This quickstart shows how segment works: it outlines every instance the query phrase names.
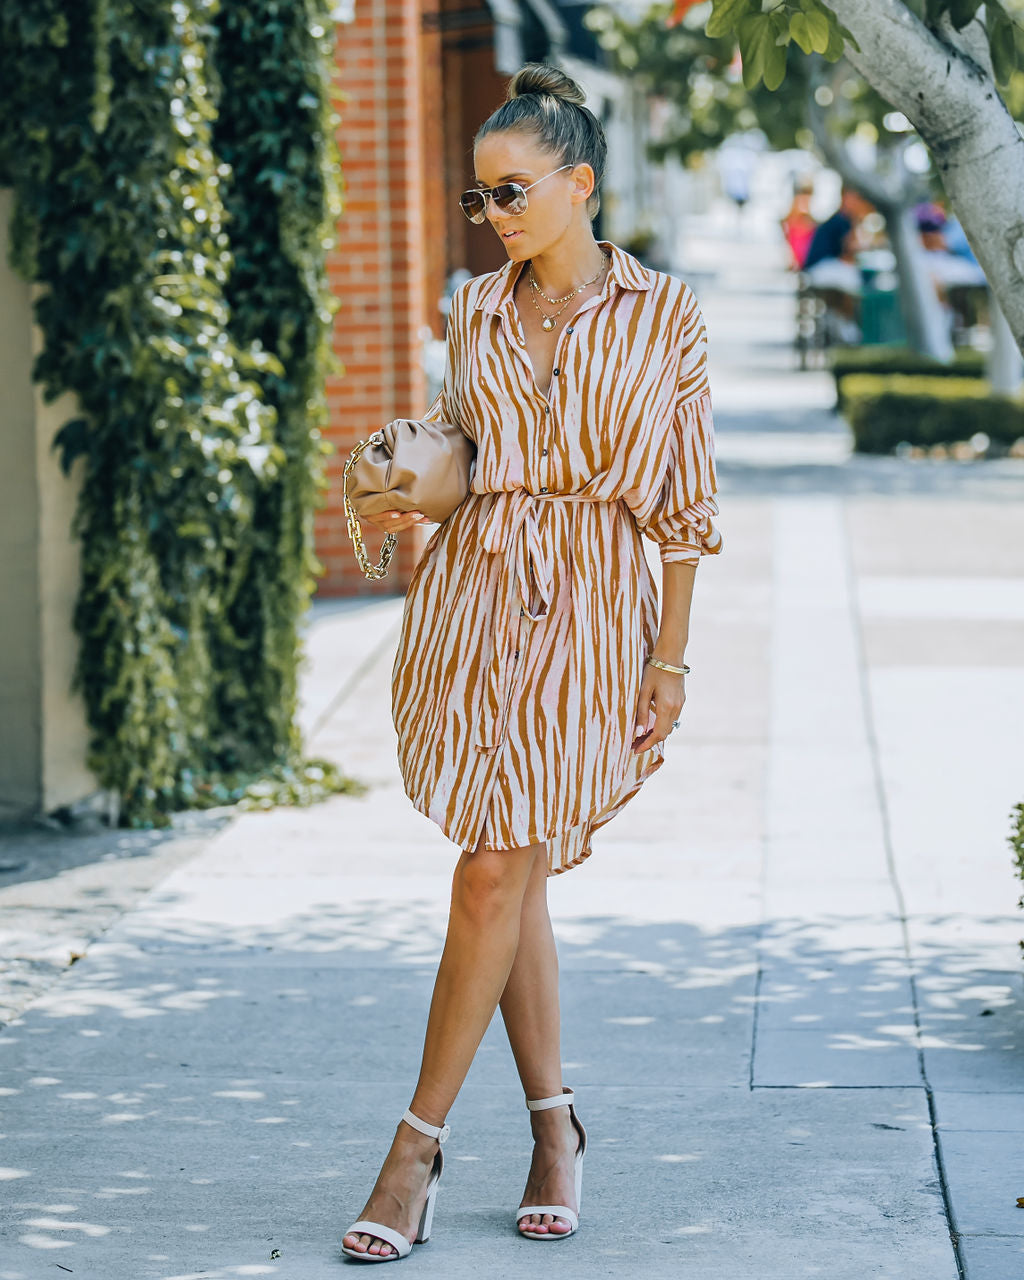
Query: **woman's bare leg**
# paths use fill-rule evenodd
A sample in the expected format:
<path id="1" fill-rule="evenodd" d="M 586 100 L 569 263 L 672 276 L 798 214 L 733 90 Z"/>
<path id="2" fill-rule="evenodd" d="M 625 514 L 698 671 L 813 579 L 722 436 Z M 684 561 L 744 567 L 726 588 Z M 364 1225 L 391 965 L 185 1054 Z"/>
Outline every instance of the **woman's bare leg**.
<path id="1" fill-rule="evenodd" d="M 533 865 L 547 858 L 544 844 L 506 851 L 487 851 L 481 844 L 471 853 L 464 851 L 454 872 L 448 929 L 430 1007 L 420 1075 L 410 1109 L 427 1124 L 443 1125 L 506 985 L 518 946 L 523 900 Z M 380 1222 L 413 1239 L 425 1199 L 426 1187 L 438 1143 L 401 1122 L 377 1181 L 360 1218 Z M 346 1247 L 384 1256 L 393 1252 L 392 1246 L 369 1235 L 344 1237 Z"/>
<path id="2" fill-rule="evenodd" d="M 557 953 L 547 905 L 547 858 L 538 858 L 534 864 L 522 903 L 518 949 L 499 1005 L 527 1099 L 538 1099 L 558 1095 L 562 1089 Z M 521 1204 L 562 1204 L 576 1209 L 573 1159 L 579 1140 L 567 1107 L 530 1113 L 535 1146 L 531 1167 Z M 549 1215 L 534 1215 L 522 1221 L 519 1229 L 563 1234 L 571 1229 L 567 1220 Z"/>

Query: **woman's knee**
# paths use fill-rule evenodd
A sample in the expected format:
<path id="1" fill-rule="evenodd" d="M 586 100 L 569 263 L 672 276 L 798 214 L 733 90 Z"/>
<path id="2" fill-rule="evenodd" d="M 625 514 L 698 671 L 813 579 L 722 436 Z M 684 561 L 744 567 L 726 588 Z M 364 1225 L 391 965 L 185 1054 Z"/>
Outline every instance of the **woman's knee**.
<path id="1" fill-rule="evenodd" d="M 519 912 L 537 851 L 536 846 L 525 849 L 501 850 L 487 850 L 481 845 L 474 851 L 464 851 L 456 867 L 453 879 L 453 905 L 473 913 L 493 917 L 507 911 Z"/>

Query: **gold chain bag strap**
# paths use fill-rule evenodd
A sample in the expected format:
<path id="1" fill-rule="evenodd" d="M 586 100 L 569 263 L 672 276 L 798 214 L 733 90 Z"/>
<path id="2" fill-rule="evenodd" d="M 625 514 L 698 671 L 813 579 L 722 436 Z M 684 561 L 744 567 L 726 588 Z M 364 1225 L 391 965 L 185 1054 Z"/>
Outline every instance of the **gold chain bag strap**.
<path id="1" fill-rule="evenodd" d="M 441 421 L 397 419 L 355 446 L 345 466 L 343 481 L 346 521 L 358 563 L 366 579 L 379 580 L 386 576 L 398 540 L 395 534 L 387 533 L 377 566 L 371 563 L 362 538 L 359 517 L 377 516 L 387 510 L 420 511 L 432 521 L 441 523 L 450 516 L 468 495 L 475 467 L 476 445 L 456 426 Z"/>

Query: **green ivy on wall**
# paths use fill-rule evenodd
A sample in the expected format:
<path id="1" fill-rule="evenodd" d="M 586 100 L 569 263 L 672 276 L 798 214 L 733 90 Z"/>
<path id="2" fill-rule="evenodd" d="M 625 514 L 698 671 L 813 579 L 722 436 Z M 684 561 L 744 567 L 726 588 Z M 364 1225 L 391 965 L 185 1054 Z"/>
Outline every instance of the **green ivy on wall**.
<path id="1" fill-rule="evenodd" d="M 278 797 L 304 802 L 346 785 L 329 763 L 303 760 L 295 720 L 300 621 L 314 584 L 311 517 L 322 485 L 322 395 L 332 310 L 323 263 L 341 201 L 330 104 L 331 24 L 319 0 L 0 0 L 0 181 L 15 188 L 10 254 L 15 269 L 39 286 L 34 312 L 45 341 L 32 373 L 49 401 L 70 389 L 82 410 L 56 437 L 65 469 L 82 468 L 75 528 L 82 550 L 82 578 L 73 621 L 81 641 L 75 681 L 85 700 L 91 732 L 89 763 L 103 786 L 117 792 L 123 825 L 163 824 L 175 808 L 244 799 L 263 806 Z"/>
<path id="2" fill-rule="evenodd" d="M 330 323 L 337 304 L 329 289 L 323 264 L 342 205 L 331 99 L 334 27 L 321 0 L 249 0 L 245 3 L 222 2 L 216 21 L 215 64 L 222 85 L 213 137 L 214 150 L 232 171 L 223 189 L 235 262 L 226 289 L 236 340 L 276 354 L 281 365 L 256 371 L 263 400 L 276 410 L 276 441 L 281 451 L 279 480 L 258 492 L 243 588 L 231 598 L 229 613 L 234 634 L 251 637 L 249 646 L 238 653 L 237 677 L 267 707 L 280 712 L 266 721 L 266 751 L 298 746 L 290 712 L 295 700 L 295 623 L 306 608 L 319 566 L 313 557 L 313 517 L 323 486 L 321 430 L 327 419 L 325 388 L 328 373 L 340 367 L 330 347 Z"/>

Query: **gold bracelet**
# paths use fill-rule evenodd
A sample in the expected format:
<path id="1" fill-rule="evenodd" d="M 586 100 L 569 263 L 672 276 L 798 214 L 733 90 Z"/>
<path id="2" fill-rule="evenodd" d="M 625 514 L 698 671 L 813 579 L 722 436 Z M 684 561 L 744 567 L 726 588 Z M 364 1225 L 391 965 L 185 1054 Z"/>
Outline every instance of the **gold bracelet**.
<path id="1" fill-rule="evenodd" d="M 679 674 L 681 675 L 690 673 L 690 667 L 685 664 L 681 667 L 674 666 L 661 661 L 653 657 L 648 658 L 648 664 L 667 671 L 674 674 Z"/>

